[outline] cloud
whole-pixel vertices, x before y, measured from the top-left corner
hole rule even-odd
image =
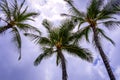
[[[27,38],[23,36],[22,39],[23,44],[22,49],[22,59],[21,61],[17,61],[18,56],[19,56],[13,43],[11,43],[11,35],[7,32],[8,33],[2,36],[0,34],[0,65],[1,63],[0,70],[0,79],[5,80],[57,80],[61,80],[62,76],[61,66],[56,66],[55,57],[55,55],[52,57],[48,59],[42,61],[40,65],[36,67],[33,64],[33,63],[37,56],[41,53],[41,49],[36,45],[35,45]],[[93,46],[86,44],[82,44],[83,47],[87,47],[92,50],[94,58],[94,64],[83,61],[80,59],[73,56],[65,55],[67,60],[67,69],[69,80],[109,80],[106,70],[101,59],[101,58],[98,53],[94,48]],[[47,18],[55,23],[56,23],[65,18],[61,18],[59,14],[67,11],[66,3],[62,0],[48,0],[44,2],[44,0],[27,0],[27,4],[28,2],[31,9],[32,8],[33,11],[40,12],[40,16],[39,16],[35,18],[35,22],[30,22],[33,26],[34,24],[36,28],[37,27],[43,32],[45,32],[46,31],[41,24],[42,20]],[[115,41],[117,43],[116,47],[111,46],[111,44],[105,44],[105,51],[110,59],[110,62],[112,66],[115,70],[114,71],[118,80],[120,80],[120,65],[119,61],[120,57],[119,58],[119,53],[120,45],[119,47],[120,41],[119,43],[120,38],[118,38],[119,34],[119,30],[115,32],[117,33],[112,33],[114,34],[112,37]],[[83,6],[88,5],[84,2],[83,4],[83,0],[79,1],[81,0],[76,0],[76,6],[80,6],[80,10],[81,9],[83,10],[86,8]],[[82,4],[80,5],[79,5],[78,1]]]

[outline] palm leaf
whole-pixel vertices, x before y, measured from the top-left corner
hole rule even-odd
[[[102,5],[104,1],[105,0],[91,0],[90,4],[87,9],[87,17],[92,19],[96,18],[98,14],[100,11]]]
[[[44,49],[44,53],[40,54],[36,59],[34,62],[35,67],[36,66],[39,65],[42,60],[46,58],[48,58],[52,56],[53,49],[51,48],[44,48],[43,51]]]
[[[69,11],[70,13],[76,16],[80,16],[79,17],[81,16],[82,17],[86,15],[84,13],[79,11],[74,5],[72,0],[63,0],[67,2],[70,8]]]
[[[99,14],[98,19],[102,19],[106,18],[105,19],[107,18],[110,19],[108,18],[116,14],[119,14],[119,10],[117,8],[120,4],[120,2],[112,0],[110,0],[103,8]]]
[[[25,0],[23,0],[23,1],[20,5],[18,12],[20,12],[23,7],[25,3]]]
[[[65,44],[69,42],[69,35],[71,35],[71,31],[74,29],[74,25],[72,21],[68,20],[64,20],[66,21],[63,20],[62,24],[63,23],[60,27],[59,32],[59,39],[61,39],[63,45],[64,44]]]
[[[88,26],[82,29],[80,30],[82,30],[81,33],[84,33],[86,40],[87,41],[89,42],[89,34],[91,30],[90,26]]]
[[[18,20],[20,22],[28,20],[30,20],[34,21],[35,20],[29,17],[32,17],[38,15],[38,13],[32,12],[28,12],[30,13],[19,14],[21,15],[17,17],[19,17]],[[26,9],[27,9],[27,8],[26,7]]]
[[[14,42],[16,43],[18,50],[20,54],[18,60],[22,59],[21,58],[21,37],[19,31],[18,32],[17,28],[13,27],[15,28],[11,28],[14,30],[10,31],[14,34],[13,41]]]
[[[79,16],[70,15],[70,14],[61,13],[60,15],[63,16],[68,17],[72,18],[71,19],[74,23],[79,22],[81,24],[85,22],[84,18],[83,18]],[[80,26],[79,25],[79,27],[80,27]]]
[[[118,27],[119,25],[120,27],[120,21],[116,21],[110,20],[111,21],[106,21],[102,23],[104,24],[106,28],[110,29],[114,29]]]
[[[41,36],[30,33],[24,33],[24,35],[28,37],[33,41],[38,44],[41,37]]]
[[[40,34],[41,34],[41,33],[38,28],[35,27],[31,25],[24,23],[18,23],[16,24],[19,29],[25,31],[25,32],[29,31],[36,32]]]
[[[2,26],[4,27],[0,27],[0,34],[5,32],[5,31],[9,29],[9,27],[7,26]]]
[[[46,19],[44,19],[42,23],[42,25],[49,31],[47,32],[51,32],[51,28],[53,27],[53,24],[49,21]]]
[[[56,63],[57,67],[61,61],[61,60],[58,54],[55,56],[57,56]]]
[[[55,28],[52,30],[51,31],[49,35],[50,41],[51,39],[52,44],[54,44],[60,40],[59,32],[59,28]]]
[[[0,5],[1,11],[4,12],[5,16],[6,14],[7,20],[11,20],[11,12],[9,11],[11,11],[9,6],[7,0],[1,0]]]
[[[41,37],[39,41],[40,44],[43,45],[51,45],[52,44],[50,40],[48,39],[50,38],[42,37]]]
[[[62,29],[67,29],[68,31],[72,31],[75,27],[73,26],[75,26],[73,22],[69,19],[66,19],[61,22],[61,26],[60,26],[62,31]]]
[[[75,45],[67,45],[62,48],[67,51],[71,54],[79,57],[84,60],[91,62],[93,61],[93,59],[92,55],[91,55],[89,50],[82,48],[79,47]]]
[[[104,31],[102,29],[98,28],[96,29],[100,32],[98,33],[101,33],[103,37],[109,41],[114,45],[115,45],[114,41],[107,36],[106,36]]]
[[[92,29],[88,26],[87,26],[83,28],[82,28],[78,31],[74,33],[73,34],[70,38],[70,40],[73,40],[74,38],[74,44],[78,44],[78,41],[80,41],[84,35],[85,37],[85,38],[89,43],[89,34],[91,30]]]

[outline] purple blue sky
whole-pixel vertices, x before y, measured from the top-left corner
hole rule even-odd
[[[5,35],[0,35],[0,80],[61,80],[61,68],[60,66],[56,66],[55,57],[55,56],[52,57],[48,59],[42,61],[40,65],[36,67],[36,66],[33,65],[33,63],[37,56],[41,53],[41,49],[27,38],[23,36],[22,37],[22,59],[19,61],[17,60],[19,55],[16,50],[17,50],[14,44],[14,43],[11,42],[11,35],[8,30]],[[98,53],[94,48],[93,46],[83,41],[81,45],[84,47],[86,47],[92,50],[94,58],[94,63],[89,63],[73,56],[72,56],[65,54],[65,56],[67,59],[67,64],[68,80],[109,80],[106,70]],[[35,18],[35,22],[30,22],[30,24],[34,25],[40,29],[43,33],[45,33],[45,29],[43,28],[41,24],[42,20],[47,18],[48,19],[53,22],[57,25],[59,24],[56,24],[64,18],[60,16],[60,13],[67,12],[68,10],[68,8],[66,4],[63,0],[26,0],[27,4],[29,5],[31,10],[33,10],[37,12],[40,12],[40,16],[39,16]],[[115,41],[116,45],[115,47],[110,44],[110,43],[103,40],[103,44],[104,50],[108,57],[112,68],[117,79],[118,80],[120,80],[120,50],[120,39],[119,34],[120,36],[120,30],[118,29],[111,31],[107,31],[107,34]],[[85,11],[85,9],[89,0],[74,0],[76,7],[78,7],[80,10]],[[1,14],[0,14],[1,17],[3,15]]]

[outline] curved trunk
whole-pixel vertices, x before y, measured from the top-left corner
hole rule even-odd
[[[62,53],[60,48],[57,49],[58,53],[58,54],[61,60],[62,70],[62,80],[67,80],[67,73],[66,68],[65,59]]]
[[[103,61],[107,71],[110,78],[110,80],[116,80],[111,68],[106,55],[105,54],[100,44],[98,37],[98,33],[96,28],[94,27],[92,27],[94,35],[94,38],[95,44],[98,49]]]

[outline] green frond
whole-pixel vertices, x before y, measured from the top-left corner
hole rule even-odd
[[[59,41],[60,40],[59,33],[59,28],[55,28],[52,30],[51,31],[49,35],[49,37],[53,44]]]
[[[117,8],[120,4],[120,2],[114,1],[115,0],[110,0],[103,8],[100,12],[97,19],[100,20],[105,18],[106,20],[107,18],[110,19],[108,18],[114,15],[119,14],[119,10]]]
[[[59,14],[62,16],[69,17],[71,18],[72,22],[77,23],[75,22],[79,22],[81,24],[85,22],[84,18],[77,16],[72,15],[63,13]],[[80,26],[79,25],[79,27],[80,27]]]
[[[13,27],[15,28],[12,28],[12,31],[11,31],[14,36],[13,38],[13,42],[17,44],[16,45],[20,54],[18,60],[22,59],[21,58],[21,37],[19,31],[18,32],[17,28]]]
[[[49,21],[46,19],[44,19],[42,23],[42,24],[48,31],[49,32],[50,32],[52,27],[53,27],[53,24]]]
[[[84,13],[79,11],[74,5],[73,1],[71,0],[63,0],[67,2],[70,8],[69,9],[69,13],[73,14],[73,15],[81,17],[80,16],[82,17],[86,15]]]
[[[74,25],[72,21],[68,20],[61,22],[64,23],[60,26],[59,33],[59,40],[61,38],[62,39],[62,43],[65,44],[69,42],[69,37],[73,34],[70,32],[74,29]]]
[[[114,19],[112,20],[116,19],[116,18],[110,15],[104,15],[104,16],[100,14],[100,16],[99,14],[96,20],[102,21],[112,19]]]
[[[43,50],[44,52],[38,56],[34,62],[35,67],[36,66],[39,65],[42,60],[47,58],[51,57],[53,53],[53,49],[51,48],[44,48]]]
[[[41,37],[41,36],[30,33],[24,33],[24,35],[28,37],[33,41],[38,44]]]
[[[18,11],[20,12],[23,7],[25,3],[25,0],[23,0],[22,3],[21,3]]]
[[[91,30],[92,29],[88,26],[87,26],[83,28],[82,28],[76,32],[74,33],[73,34],[70,39],[74,39],[75,41],[73,42],[77,44],[79,40],[80,41],[84,35],[87,42],[88,41],[89,43],[89,34]]]
[[[28,21],[29,20],[34,21],[34,19],[30,18],[38,15],[38,13],[32,12],[27,12],[23,14],[20,14],[18,17],[18,22]]]
[[[87,17],[93,19],[95,19],[99,13],[102,5],[103,5],[104,0],[91,0],[90,3],[90,4],[87,9]]]
[[[62,21],[61,24],[61,29],[67,29],[68,31],[72,31],[75,27],[74,22],[73,24],[72,20],[68,19],[66,19]]]
[[[58,66],[60,64],[61,60],[58,54],[56,56],[56,65]]]
[[[111,21],[106,21],[102,23],[104,24],[106,28],[111,29],[115,29],[120,26],[120,21],[116,21],[110,20]]]
[[[74,33],[69,37],[69,41],[73,41],[73,44],[78,44],[78,43],[82,38],[84,36],[84,32],[78,31]]]
[[[87,42],[88,41],[89,43],[89,35],[91,30],[90,26],[88,26],[84,28],[83,29],[81,32],[82,33],[83,32],[85,36]]]
[[[13,12],[13,19],[18,22],[20,22],[24,21],[24,17],[23,19],[24,15],[24,13],[25,15],[28,9],[28,7],[27,7],[22,11],[18,12],[18,9],[16,8],[12,9],[15,10],[11,12]],[[26,17],[25,19],[27,19]]]
[[[100,32],[98,33],[101,33],[102,36],[109,41],[114,45],[115,45],[114,41],[107,36],[105,34],[104,30],[103,30],[99,28],[96,29]]]
[[[7,0],[1,0],[0,4],[0,8],[1,10],[5,15],[7,19],[7,20],[11,20],[11,11],[8,3]]]
[[[9,29],[9,27],[5,26],[1,27],[0,28],[0,34],[4,33],[5,31]]]
[[[88,50],[84,48],[78,47],[80,46],[72,45],[67,45],[62,48],[67,51],[72,55],[74,55],[80,57],[80,58],[89,62],[92,62],[93,60],[93,58],[89,50]]]
[[[41,37],[39,41],[40,44],[43,45],[52,45],[51,40],[50,42],[49,38],[45,37]]]
[[[29,24],[21,23],[17,23],[16,26],[21,30],[27,32],[27,31],[36,32],[40,34],[41,34],[40,30],[37,28]]]

